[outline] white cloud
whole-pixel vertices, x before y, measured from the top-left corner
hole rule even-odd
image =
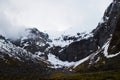
[[[49,31],[63,31],[68,30],[69,33],[80,32],[86,31],[90,31],[97,26],[98,21],[99,22],[103,15],[104,10],[105,10],[112,0],[6,0],[0,0],[0,11],[4,14],[7,19],[7,23],[11,24],[10,25],[14,26],[14,29],[17,29],[21,27],[22,26],[37,27],[39,30],[44,31],[44,30]],[[7,24],[5,24],[6,28],[6,29],[10,30],[10,27],[7,27]],[[2,20],[1,18],[1,23],[6,21],[4,19]],[[4,30],[2,29],[0,30],[4,32]],[[0,14],[1,16],[1,12]]]
[[[0,34],[6,36],[4,37],[16,39],[18,36],[23,35],[23,30],[24,32],[25,28],[26,27],[20,26],[19,27],[12,24],[10,20],[9,20],[5,14],[0,12]]]

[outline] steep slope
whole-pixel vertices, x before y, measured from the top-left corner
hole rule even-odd
[[[19,79],[19,75],[21,77],[26,77],[31,75],[32,76],[37,76],[39,77],[41,75],[43,79],[44,75],[50,74],[48,70],[46,69],[52,70],[48,67],[49,65],[49,64],[41,59],[41,58],[24,49],[20,47],[18,47],[10,42],[9,40],[5,39],[5,37],[1,36],[0,37],[0,80],[2,80],[2,77],[4,80],[6,79],[3,77],[7,76],[6,78],[9,79],[10,80],[9,77],[13,77],[14,78],[15,77],[16,79],[17,75]],[[15,76],[16,74],[16,77]]]
[[[120,68],[120,63],[119,65],[120,57],[120,50],[119,45],[120,41],[119,41],[120,39],[119,34],[120,36],[120,31],[119,27],[120,29],[120,23],[119,25],[120,19],[120,7],[119,0],[115,0],[108,8],[103,18],[104,21],[98,25],[98,27],[94,30],[93,31],[95,35],[94,38],[98,39],[98,41],[97,41],[100,47],[97,51],[93,53],[93,56],[83,63],[76,67],[76,71],[79,72],[92,72],[97,71],[95,72],[101,71],[118,70],[119,72]],[[107,21],[104,20],[105,17],[107,17]]]
[[[112,1],[114,2],[110,4],[110,5],[105,12],[101,22],[98,24],[97,28],[93,30],[90,34],[91,34],[93,35],[87,38],[83,38],[73,42],[71,44],[64,48],[63,49],[60,53],[58,52],[54,54],[58,54],[56,56],[60,57],[58,58],[64,61],[69,61],[69,62],[73,61],[77,61],[84,58],[93,53],[97,51],[98,49],[102,48],[102,47],[111,36],[115,29],[117,21],[118,21],[118,17],[120,13],[119,6],[119,1]]]
[[[120,46],[119,48],[120,42],[120,14],[118,17],[116,28],[111,41],[110,45],[108,50],[109,54],[114,54],[120,52]]]

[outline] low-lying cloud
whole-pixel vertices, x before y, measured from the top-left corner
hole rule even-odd
[[[49,32],[51,31],[52,33],[66,31],[67,33],[71,33],[71,34],[79,32],[90,31],[95,28],[102,17],[103,14],[108,5],[113,1],[111,0],[0,0],[0,34],[1,34],[7,37],[11,37],[14,38],[22,34],[25,27],[24,26],[35,27],[39,29],[41,31],[45,31]],[[23,26],[21,26],[22,24]]]
[[[22,27],[15,26],[14,23],[13,25],[11,21],[10,23],[10,21],[4,13],[0,13],[0,34],[6,37],[7,38],[13,38],[14,39],[19,37],[23,35],[25,27],[21,26]]]

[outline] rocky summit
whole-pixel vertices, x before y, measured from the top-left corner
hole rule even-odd
[[[6,37],[3,36],[5,35],[0,35],[0,80],[120,80],[120,63],[119,65],[120,59],[120,8],[120,0],[113,0],[113,1],[108,7],[105,12],[101,22],[99,22],[97,27],[88,34],[84,33],[78,33],[74,36],[63,35],[58,38],[54,39],[50,39],[48,34],[40,31],[36,28],[29,28],[25,29],[25,34],[18,38],[13,40]]]

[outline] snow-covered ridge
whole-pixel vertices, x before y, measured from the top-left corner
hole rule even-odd
[[[29,40],[30,39],[36,41],[36,45],[42,45],[40,46],[45,45],[45,41],[47,41],[48,37],[49,36],[45,33],[41,32],[37,29],[35,28],[27,28],[29,29],[25,29],[24,33],[26,34],[24,35],[22,35],[21,38],[21,43],[24,43],[25,40]]]
[[[57,38],[53,38],[52,39],[51,38],[52,42],[49,42],[49,43],[51,47],[54,46],[59,46],[63,47],[67,46],[73,42],[82,40],[83,39],[88,39],[89,37],[93,37],[93,33],[88,33],[82,32],[84,33],[77,33],[77,35],[71,35],[63,34],[59,37]]]
[[[24,49],[20,47],[18,47],[13,44],[9,41],[4,39],[0,39],[0,50],[1,54],[0,55],[3,55],[4,57],[4,54],[10,55],[9,56],[17,59],[21,61],[28,60],[30,60],[35,61],[33,60],[38,59],[40,58],[34,55],[28,51],[27,51]]]
[[[11,57],[15,58],[21,61],[23,60],[21,59],[28,60],[33,60],[34,61],[36,59],[45,61],[43,60],[46,60],[38,55],[44,54],[45,53],[38,52],[38,54],[33,54],[20,47],[17,47],[14,45],[9,41],[2,39],[0,39],[0,51],[4,54],[0,54],[2,58],[2,55],[6,54],[10,56]],[[55,57],[53,54],[49,53],[48,56],[48,60],[47,58],[46,62],[50,62],[53,66],[49,66],[51,67],[58,68],[64,67],[62,66],[66,67],[70,67],[75,66],[81,63],[82,63],[88,59],[88,57],[76,62],[74,62],[62,61]]]

